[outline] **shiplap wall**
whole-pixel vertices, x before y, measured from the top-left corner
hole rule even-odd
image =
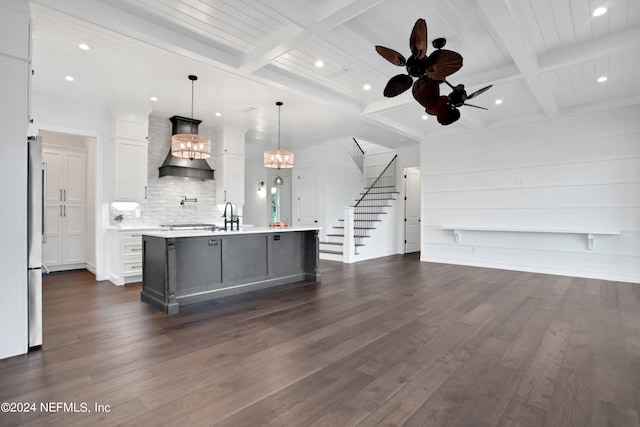
[[[640,282],[640,119],[640,105],[630,108],[550,120],[504,128],[482,130],[463,135],[430,139],[421,143],[422,197],[422,260],[624,281]],[[619,231],[620,235],[596,236],[593,249],[588,251],[586,235],[479,231],[464,231],[460,242],[456,244],[452,230],[439,230],[439,226],[523,229],[561,229],[591,231],[605,230]]]

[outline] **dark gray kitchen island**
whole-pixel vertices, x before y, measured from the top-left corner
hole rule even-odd
[[[141,293],[141,300],[169,314],[176,314],[183,305],[283,284],[307,281],[320,281],[318,228],[290,227],[281,229],[263,228],[252,228],[230,231],[187,230],[150,232],[143,234],[143,285]]]

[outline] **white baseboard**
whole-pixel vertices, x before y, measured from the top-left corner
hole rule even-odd
[[[116,276],[111,273],[107,273],[107,277],[106,279],[110,281],[113,284],[117,286],[122,286],[126,283],[125,282],[124,278]]]
[[[626,282],[640,284],[640,277],[636,277],[629,275],[598,271],[578,270],[571,270],[559,268],[552,268],[534,265],[528,265],[504,263],[492,263],[480,262],[466,259],[426,256],[423,252],[420,259],[421,261],[447,264],[471,266],[485,268],[499,269],[517,271],[575,277],[595,279],[611,281]]]

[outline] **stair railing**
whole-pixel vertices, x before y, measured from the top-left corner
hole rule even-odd
[[[356,203],[354,207],[358,207],[365,198],[371,193],[375,193],[376,192],[371,190],[387,188],[391,190],[388,191],[396,191],[397,186],[396,173],[396,165],[397,153],[375,180],[372,185],[367,188],[367,189],[361,197]]]
[[[344,229],[343,252],[343,263],[351,263],[355,261],[356,246],[355,219],[355,211],[361,204],[369,194],[376,194],[376,189],[381,189],[391,192],[396,191],[397,186],[396,173],[396,163],[397,155],[395,155],[380,174],[375,180],[372,185],[368,187],[362,196],[353,207],[346,207],[344,210]],[[359,213],[360,218],[366,218],[370,216],[375,216],[375,214],[368,214],[365,212],[371,209],[361,206],[361,209],[365,208],[364,217],[363,213]],[[373,205],[373,210],[379,210]]]
[[[350,156],[354,161],[362,173],[364,172],[364,152],[363,150],[355,138],[352,138],[353,142],[352,142],[347,139],[344,140],[344,145],[345,149]]]

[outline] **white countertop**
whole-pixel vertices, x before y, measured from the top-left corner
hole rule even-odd
[[[144,232],[143,235],[164,238],[200,237],[218,236],[244,234],[282,233],[287,232],[305,231],[320,230],[320,227],[287,227],[281,228],[259,227],[241,227],[240,230],[218,230],[214,231],[208,230],[190,230],[154,231]]]
[[[162,230],[162,227],[158,225],[135,226],[127,226],[125,225],[119,226],[110,225],[106,227],[108,230],[127,231],[134,231],[157,230]]]

